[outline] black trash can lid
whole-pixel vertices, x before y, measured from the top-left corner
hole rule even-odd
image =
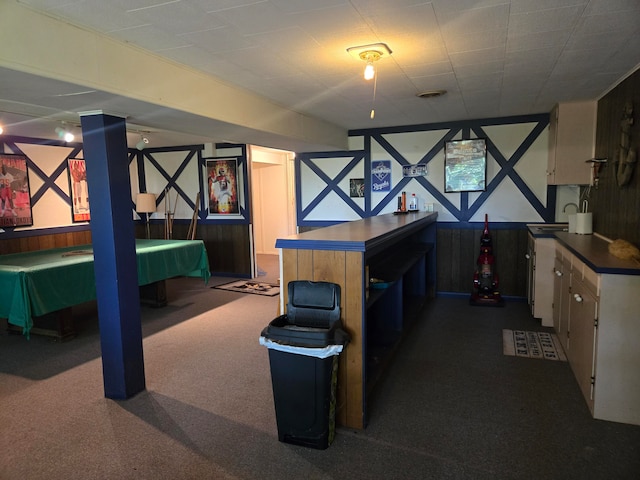
[[[296,325],[291,322],[287,315],[281,315],[272,320],[267,327],[264,328],[261,334],[265,338],[279,343],[293,346],[312,347],[319,347],[323,348],[330,345],[339,344],[346,344],[350,339],[349,334],[342,328],[342,324],[339,319],[327,327],[312,327]]]
[[[296,280],[288,283],[288,293],[287,316],[290,323],[295,325],[313,327],[328,327],[340,318],[340,285],[329,282],[317,282]]]

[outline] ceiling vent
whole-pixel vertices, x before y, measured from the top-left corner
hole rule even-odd
[[[432,98],[439,97],[447,93],[447,91],[445,90],[428,90],[430,91],[426,91],[416,94],[420,98]]]

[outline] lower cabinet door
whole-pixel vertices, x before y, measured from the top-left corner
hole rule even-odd
[[[593,385],[595,378],[595,357],[597,353],[595,347],[597,336],[596,320],[597,316],[597,302],[595,297],[586,287],[582,281],[574,277],[572,280],[570,312],[569,342],[567,354],[572,369],[592,414],[594,402],[593,391]]]

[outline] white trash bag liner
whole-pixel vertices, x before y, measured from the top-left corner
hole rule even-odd
[[[259,336],[259,344],[267,347],[267,348],[282,352],[291,353],[318,358],[323,359],[332,356],[339,355],[343,350],[344,345],[340,344],[332,344],[322,347],[306,347],[283,344],[269,339],[263,336]]]

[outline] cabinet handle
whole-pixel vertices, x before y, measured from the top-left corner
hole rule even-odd
[[[580,303],[584,300],[583,299],[580,295],[576,293],[575,295],[574,293],[574,298],[576,301],[576,302]]]
[[[532,258],[531,257],[530,254],[525,254],[525,258],[528,259]]]
[[[563,273],[561,271],[557,270],[555,270],[555,275],[559,277],[563,276]]]

